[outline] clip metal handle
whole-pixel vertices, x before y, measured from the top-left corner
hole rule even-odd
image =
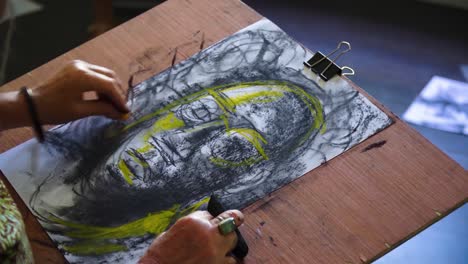
[[[344,54],[350,51],[351,50],[351,46],[349,42],[343,41],[342,41],[338,44],[337,48],[327,55],[322,60],[326,58],[330,59],[330,56],[339,51],[340,49],[343,45],[347,45],[348,47],[348,48],[339,53],[334,59],[330,61],[330,62],[327,66],[320,74],[323,75],[335,62],[336,61]]]
[[[347,76],[351,76],[355,75],[355,73],[354,69],[351,69],[353,68],[347,66],[343,66],[342,68],[341,66],[342,74],[342,75]],[[349,71],[350,72],[344,72],[345,69]]]
[[[346,41],[342,41],[338,43],[336,48],[328,54],[324,56],[320,51],[316,52],[312,58],[306,62],[303,63],[324,80],[327,81],[336,75],[354,75],[354,70],[347,66],[342,67],[338,67],[335,62],[344,54],[351,50],[351,44]],[[344,68],[347,72],[343,73]],[[334,58],[330,58],[334,55]]]

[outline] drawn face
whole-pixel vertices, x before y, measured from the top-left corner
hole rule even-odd
[[[151,123],[150,127],[137,133],[120,148],[115,156],[108,160],[107,169],[110,175],[125,180],[126,184],[137,188],[170,187],[175,185],[179,186],[193,183],[195,178],[199,180],[212,180],[215,186],[224,176],[218,172],[229,169],[241,173],[257,164],[275,157],[287,151],[291,151],[323,124],[322,109],[319,101],[291,83],[279,81],[257,81],[209,88],[178,100],[155,112],[143,117],[128,126],[123,130],[130,130],[135,127],[143,126],[143,123]],[[191,192],[198,192],[191,186]]]
[[[41,157],[45,162],[36,173],[36,163],[29,165],[35,171],[27,171],[19,185],[24,187],[31,208],[70,262],[132,263],[137,261],[149,245],[154,235],[159,235],[178,219],[204,206],[211,194],[217,195],[225,206],[231,208],[244,208],[360,142],[390,124],[391,120],[368,102],[346,82],[338,79],[322,84],[316,83],[301,63],[312,55],[270,22],[259,22],[242,31],[231,36],[136,86],[131,97],[134,120],[122,130],[122,123],[99,117],[85,118],[48,132]],[[18,157],[20,166],[17,171],[22,171],[31,162],[22,160],[29,155],[22,155]],[[34,193],[28,180],[33,179]]]

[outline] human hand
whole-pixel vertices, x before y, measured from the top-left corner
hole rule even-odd
[[[144,257],[140,259],[139,264],[198,264],[202,263],[207,264],[236,264],[236,259],[228,254],[234,249],[237,242],[237,236],[235,231],[223,236],[218,229],[219,217],[226,219],[230,217],[234,218],[237,226],[240,226],[244,220],[244,216],[240,211],[234,210],[228,210],[215,218],[206,211],[198,211],[180,219],[167,231],[158,236],[153,242],[147,251]]]
[[[126,104],[121,82],[113,71],[103,67],[87,63],[87,62],[76,60],[69,63],[54,76],[43,84],[29,91],[36,106],[39,118],[40,124],[59,124],[93,115],[102,115],[114,119],[123,119],[127,118],[130,111]],[[97,95],[97,99],[91,100],[85,100],[83,96],[85,92],[95,92]]]

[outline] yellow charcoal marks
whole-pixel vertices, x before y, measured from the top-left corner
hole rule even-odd
[[[265,81],[258,81],[221,85],[208,88],[179,99],[154,112],[144,116],[123,128],[122,132],[123,132],[139,124],[157,116],[167,113],[171,109],[180,105],[189,103],[211,95],[221,107],[234,109],[236,105],[244,102],[241,100],[236,103],[232,101],[231,97],[230,102],[219,95],[219,91],[225,93],[229,91],[240,90],[254,86],[265,86],[285,92],[292,92],[300,97],[301,99],[307,106],[315,118],[313,126],[311,129],[317,129],[321,127],[321,133],[325,132],[326,127],[323,121],[322,106],[319,100],[313,96],[308,94],[299,87],[291,83],[284,81],[269,80]],[[226,114],[226,109],[222,109]],[[227,123],[226,126],[228,128]]]
[[[206,89],[203,90],[198,92],[196,92],[188,96],[182,98],[173,102],[158,110],[152,113],[146,115],[142,117],[134,122],[127,125],[122,129],[122,133],[123,132],[139,124],[149,120],[155,117],[163,114],[168,112],[171,109],[175,107],[183,104],[187,104],[199,99],[205,97],[207,93]]]
[[[246,88],[250,88],[252,86],[256,86],[269,85],[279,81],[256,81],[252,82],[229,84],[216,86],[199,91],[175,101],[156,111],[152,113],[148,114],[133,122],[124,127],[122,131],[125,131],[139,124],[149,120],[155,117],[166,113],[173,108],[183,104],[187,104],[206,97],[210,95],[216,100],[216,96],[219,100],[220,99],[218,103],[222,103],[224,105],[227,101],[219,95],[217,91],[225,92],[233,90],[237,90]],[[228,105],[232,105],[232,102],[228,103]]]
[[[203,205],[208,203],[210,199],[210,197],[207,197],[191,205],[185,209],[184,209],[178,214],[177,218],[179,218],[189,214],[197,210]]]
[[[306,105],[313,116],[314,117],[314,121],[312,126],[306,135],[304,136],[302,141],[309,137],[313,130],[321,128],[320,132],[323,134],[326,130],[326,125],[324,122],[322,105],[319,100],[315,97],[307,93],[301,88],[291,83],[284,81],[270,80],[272,81],[257,81],[244,83],[237,85],[231,85],[231,87],[225,87],[224,92],[255,86],[265,86],[284,92],[289,92],[293,93],[299,97]],[[267,92],[274,96],[278,94],[271,94],[274,90]]]
[[[96,254],[103,254],[128,249],[123,245],[104,242],[107,240],[112,240],[133,237],[140,237],[149,234],[157,235],[165,231],[169,226],[172,221],[189,214],[199,209],[204,204],[208,203],[209,197],[199,201],[184,209],[180,210],[180,205],[176,204],[172,208],[155,213],[151,213],[147,216],[119,226],[113,227],[105,227],[82,224],[64,220],[54,216],[48,217],[53,223],[60,224],[72,230],[65,232],[66,236],[77,239],[82,240],[74,245],[68,245],[64,248],[71,253],[83,255]],[[90,249],[90,246],[95,247]]]
[[[233,112],[235,107],[234,103],[228,98],[224,98],[226,97],[222,95],[221,92],[215,91],[212,89],[207,89],[208,94],[212,96],[215,100],[218,105],[226,115],[227,112]]]
[[[211,89],[207,89],[207,93],[212,96],[217,104],[223,112],[224,113],[218,117],[223,121],[224,124],[226,129],[229,129],[229,122],[228,120],[229,112],[233,112],[235,107],[233,103],[224,99],[218,92],[214,91]]]
[[[183,127],[185,124],[183,121],[176,117],[174,113],[170,112],[163,117],[157,120],[153,125],[150,130],[143,135],[143,140],[145,141],[145,145],[141,148],[137,149],[136,151],[142,154],[150,150],[151,146],[147,142],[152,135],[161,132]],[[132,178],[134,177],[133,173],[129,169],[127,165],[123,159],[120,159],[118,165],[119,169],[123,176],[126,181],[131,185],[133,184]],[[147,163],[137,158],[133,153],[127,152],[133,159],[137,163],[144,167],[148,167]]]
[[[126,163],[123,159],[120,159],[119,164],[118,162],[118,167],[124,178],[127,183],[131,185],[133,184],[133,180],[132,180],[134,175],[133,174],[129,169]]]
[[[262,102],[266,103],[275,101],[284,96],[286,92],[294,93],[304,102],[314,119],[312,126],[299,144],[306,140],[315,129],[320,129],[321,134],[325,132],[326,128],[324,121],[322,105],[319,100],[292,83],[272,80],[274,81],[259,81],[222,85],[205,89],[175,101],[158,110],[139,119],[123,128],[123,132],[141,123],[158,116],[158,118],[151,128],[143,137],[146,142],[153,134],[178,128],[183,128],[186,124],[176,117],[170,109],[210,96],[214,99],[224,113],[219,117],[229,133],[236,133],[242,136],[252,144],[262,157],[251,157],[239,162],[235,162],[213,157],[209,160],[219,166],[231,167],[240,166],[247,166],[269,158],[261,145],[268,143],[256,130],[244,128],[229,128],[229,114],[233,112],[236,106],[247,103]],[[128,249],[123,245],[117,244],[105,241],[125,238],[142,236],[146,234],[158,234],[167,229],[171,221],[196,210],[203,204],[208,202],[208,198],[180,211],[180,205],[176,205],[168,210],[157,212],[126,224],[115,227],[103,227],[80,224],[62,220],[58,218],[50,218],[53,222],[68,227],[72,231],[66,232],[67,236],[82,240],[72,245],[63,247],[68,251],[75,254],[87,255],[92,254],[104,254]],[[120,160],[118,166],[124,178],[131,185],[133,176],[124,160]],[[227,97],[225,92],[242,90],[254,86],[264,86],[260,90],[252,91],[244,91],[243,94]],[[143,154],[151,150],[152,146],[146,143],[135,151]],[[137,156],[131,155],[136,160]],[[220,124],[219,120],[216,125]]]
[[[266,160],[268,160],[268,156],[266,155],[264,150],[262,146],[262,141],[264,145],[268,143],[267,142],[260,133],[259,133],[253,129],[245,128],[233,128],[228,130],[228,134],[236,133],[241,135],[253,145],[262,157]]]
[[[215,126],[219,126],[224,124],[224,122],[222,121],[213,121],[201,125],[195,126],[192,128],[186,129],[183,131],[188,132],[194,132],[199,131],[203,129]]]
[[[217,86],[205,89],[182,98],[171,103],[156,112],[149,114],[130,124],[125,127],[124,131],[140,123],[157,116],[163,116],[154,123],[152,129],[144,136],[145,142],[155,133],[183,127],[185,123],[176,117],[170,110],[183,104],[187,104],[209,96],[213,98],[224,113],[218,117],[224,124],[227,131],[237,132],[249,140],[260,153],[264,159],[268,159],[260,143],[264,138],[254,130],[248,131],[241,129],[230,128],[229,121],[229,115],[234,111],[236,106],[247,103],[264,102],[266,103],[275,101],[284,96],[286,92],[295,94],[306,105],[314,119],[310,128],[297,145],[300,145],[309,138],[314,130],[319,129],[322,134],[326,131],[326,125],[324,122],[323,110],[321,102],[315,97],[309,94],[299,87],[289,82],[274,80],[268,81],[258,81],[230,84]],[[247,91],[240,95],[226,96],[227,92],[253,88],[255,86],[259,86],[259,90]],[[144,153],[150,150],[151,146],[146,142],[145,146],[136,150],[141,153]],[[230,161],[223,161],[222,159],[212,158],[212,162],[220,164],[226,164]],[[252,160],[240,162],[244,164],[250,163]]]
[[[126,151],[126,153],[130,156],[131,156],[134,161],[135,162],[144,168],[148,168],[149,166],[147,162],[143,160],[142,160],[136,156],[133,152],[129,151]]]
[[[311,129],[317,129],[321,127],[321,131],[322,135],[325,132],[326,128],[326,124],[324,123],[323,114],[323,110],[322,105],[318,99],[307,93],[305,91],[298,87],[294,85],[292,85],[292,89],[290,88],[289,87],[289,91],[299,96],[307,106],[314,117],[314,123]]]
[[[147,152],[151,150],[152,148],[153,147],[149,144],[147,143],[146,142],[144,146],[137,149],[136,150],[137,152],[142,154]]]
[[[94,240],[117,239],[142,236],[149,233],[156,234],[163,232],[169,224],[172,217],[178,208],[178,204],[170,209],[151,214],[145,217],[120,226],[112,227],[105,227],[82,224],[66,221],[56,217],[51,217],[51,220],[57,223],[72,229],[72,231],[65,232],[66,235],[72,238],[77,238],[81,239]]]
[[[126,130],[140,123],[159,115],[163,115],[163,117],[158,119],[154,124],[151,130],[143,137],[146,142],[152,134],[177,128],[181,128],[185,125],[183,121],[177,118],[170,110],[180,105],[189,103],[211,95],[220,108],[224,113],[219,117],[224,124],[227,131],[239,133],[252,143],[264,159],[269,159],[262,147],[261,142],[267,143],[264,138],[254,130],[247,130],[244,128],[230,128],[229,123],[229,114],[233,112],[236,106],[247,103],[263,102],[268,103],[279,99],[287,92],[293,93],[301,99],[309,110],[314,119],[313,123],[308,131],[302,138],[298,145],[308,139],[314,130],[319,129],[322,134],[326,131],[326,125],[324,122],[323,109],[320,101],[315,97],[307,93],[301,88],[291,83],[284,81],[270,80],[272,81],[257,81],[233,84],[222,85],[209,88],[203,90],[175,101],[161,109],[151,114],[145,116],[123,128]],[[261,86],[263,90],[246,91],[242,94],[229,97],[226,96],[226,92],[233,91],[238,91],[244,89],[251,88],[254,86]],[[230,162],[217,158],[212,158],[212,163],[227,164]],[[147,144],[136,151],[144,153],[150,150],[151,146]],[[251,159],[240,163],[247,164],[253,161]]]
[[[222,114],[221,116],[220,114],[220,119],[222,120],[224,124],[226,129],[229,129],[230,125],[229,127],[229,121],[226,115],[227,114]]]
[[[251,157],[239,162],[235,162],[223,159],[216,157],[211,157],[210,160],[213,163],[218,166],[225,167],[230,167],[249,166],[253,164],[257,163],[262,160],[268,160],[268,157],[263,149],[262,144],[267,144],[267,142],[260,133],[252,129],[246,128],[233,128],[228,130],[227,134],[231,134],[235,133],[240,135],[252,144],[258,152],[262,157]]]
[[[247,103],[256,103],[254,102],[266,103],[275,101],[279,98],[283,97],[284,93],[279,91],[271,90],[263,90],[261,91],[255,91],[247,93],[242,94],[237,96],[230,97],[231,100],[236,106],[239,105]]]
[[[250,88],[253,86],[263,86],[276,82],[276,81],[272,80],[274,81],[259,81],[245,82],[229,84],[212,87],[211,89],[215,90],[222,89],[224,93],[225,92],[242,89],[246,88]]]
[[[183,127],[185,124],[183,121],[176,117],[176,115],[172,112],[170,112],[163,117],[159,119],[155,122],[151,128],[143,137],[144,141],[147,141],[154,134],[161,132]]]

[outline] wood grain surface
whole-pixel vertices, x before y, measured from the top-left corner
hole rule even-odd
[[[396,121],[393,125],[346,152],[245,209],[246,223],[241,229],[251,249],[244,263],[368,263],[466,202],[468,198],[468,173],[460,166],[359,88],[355,87]],[[5,85],[1,90],[14,90],[22,86],[35,87],[70,60],[80,59],[114,69],[124,81],[133,75],[135,84],[194,54],[204,48],[259,20],[261,16],[238,0],[170,0],[99,37],[90,41],[19,78]],[[16,193],[11,190],[23,214],[37,263],[61,263],[66,262]],[[0,151],[2,152],[23,142],[32,136],[30,129],[23,128],[2,132],[0,139]]]

